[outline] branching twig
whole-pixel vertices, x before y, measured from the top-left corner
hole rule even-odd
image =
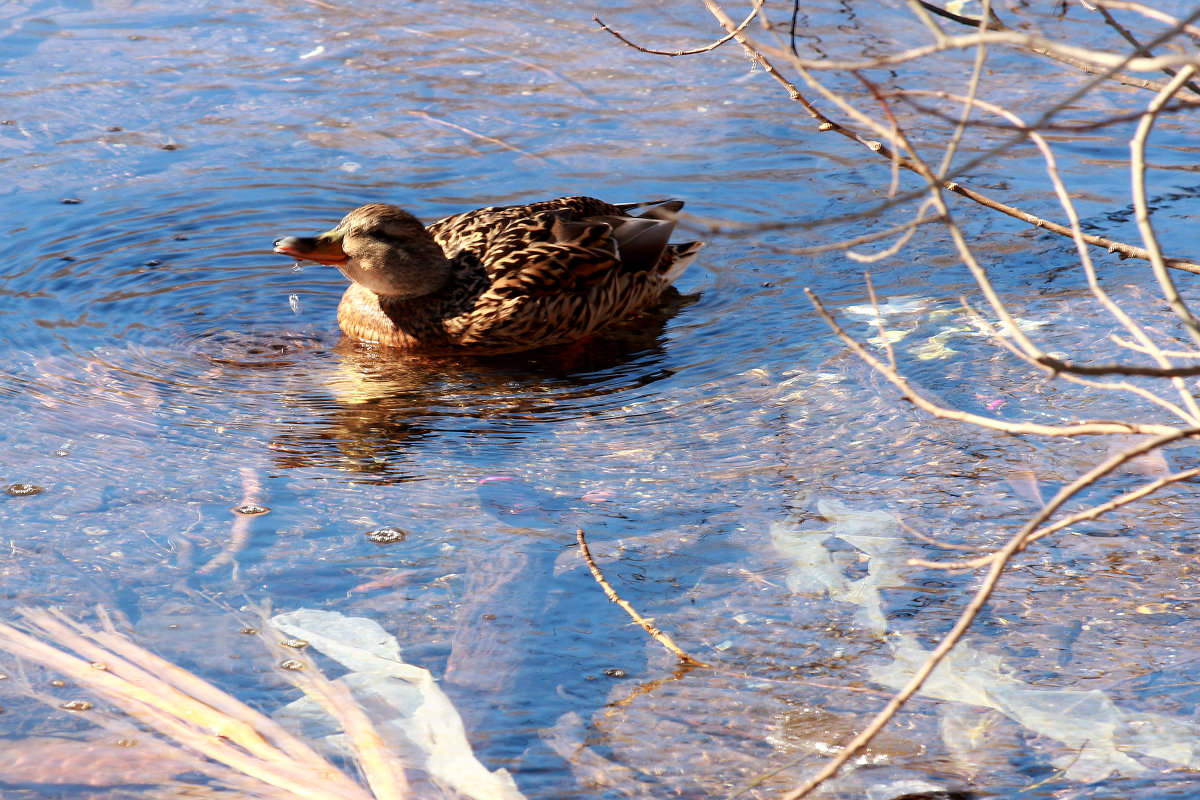
[[[750,58],[787,91],[791,99],[799,103],[818,124],[818,130],[836,132],[866,147],[877,155],[906,169],[919,173],[921,169],[908,158],[899,158],[881,142],[867,137],[828,118],[787,79],[779,72],[767,57],[770,48],[762,48],[749,39],[744,31],[738,32],[734,22],[714,0],[704,0],[705,5],[723,27],[734,36]],[[941,182],[942,188],[986,207],[1045,230],[1064,236],[1072,236],[1071,229],[991,198],[956,181]],[[1128,257],[1150,260],[1150,254],[1146,249],[1086,233],[1082,238],[1089,244]],[[808,71],[809,67],[828,68],[829,62],[811,62],[796,58],[783,48],[773,51],[790,62],[812,86],[822,89]],[[958,169],[968,170],[1014,145],[1015,141],[988,150]],[[1167,259],[1167,266],[1200,275],[1200,263],[1182,259]],[[1087,90],[1081,87],[1067,96],[1057,107],[1066,106]],[[883,64],[861,62],[848,69],[878,68]],[[1031,127],[1035,129],[1052,115],[1048,110]],[[824,95],[837,102],[836,98],[825,90]],[[1102,73],[1092,83],[1101,81],[1105,77]],[[1200,17],[1199,9],[1192,17]],[[978,45],[981,40],[974,40],[973,44]],[[870,121],[858,115],[865,123]]]
[[[836,773],[883,728],[919,689],[946,655],[955,647],[989,599],[1010,560],[1028,544],[1029,536],[1075,494],[1129,460],[1168,443],[1184,438],[1200,437],[1200,428],[1177,430],[1145,441],[1106,460],[1063,488],[1001,548],[992,557],[989,570],[982,583],[951,629],[905,685],[873,719],[869,725],[833,758],[811,779],[796,790],[784,796],[783,800],[799,800]]]
[[[1149,50],[1141,44],[1135,36],[1113,16],[1103,4],[1097,4],[1097,9],[1107,24],[1111,27],[1124,39],[1130,44],[1134,46],[1139,54],[1150,55]],[[1187,80],[1184,85],[1194,94],[1200,94],[1200,88],[1193,81]],[[1176,71],[1170,68],[1165,68],[1163,72],[1172,77],[1176,76]]]
[[[1055,426],[1030,423],[1014,423],[941,407],[920,395],[904,377],[876,358],[842,328],[810,289],[805,289],[806,293],[818,313],[835,334],[861,359],[875,369],[900,390],[904,397],[926,412],[938,418],[949,419],[1007,433],[1038,435],[1052,437],[1066,437],[1086,435],[1135,434],[1164,435],[1176,431],[1171,426],[1117,421],[1093,421]]]
[[[1097,0],[1097,5],[1128,8],[1167,25],[1143,44],[1105,11],[1104,16],[1134,46],[1129,52],[1113,52],[1061,42],[1006,26],[983,0],[981,18],[967,19],[923,0],[908,0],[908,6],[929,35],[929,43],[868,58],[819,58],[796,52],[793,20],[791,42],[780,41],[760,4],[753,9],[778,46],[762,44],[724,12],[718,0],[702,0],[727,34],[720,41],[736,40],[748,57],[802,106],[821,132],[835,132],[888,161],[892,183],[879,189],[888,199],[842,219],[868,217],[925,196],[913,219],[882,232],[868,232],[849,241],[796,250],[808,254],[838,247],[856,261],[873,261],[900,251],[920,224],[938,221],[988,303],[990,323],[979,316],[978,325],[1024,362],[1053,376],[1103,392],[1123,391],[1150,404],[1155,416],[1117,420],[1096,419],[1048,424],[1013,422],[947,408],[922,395],[903,373],[887,335],[882,336],[884,355],[867,348],[844,330],[810,289],[804,289],[817,313],[854,354],[928,415],[1008,434],[1053,437],[1140,435],[1143,439],[1100,461],[1063,487],[993,554],[936,565],[914,560],[908,563],[947,569],[987,567],[987,574],[952,628],[908,682],[841,753],[787,799],[800,798],[836,772],[866,744],[919,689],[938,664],[961,639],[991,595],[1012,558],[1040,538],[1138,502],[1162,488],[1200,479],[1200,467],[1164,476],[1079,511],[1061,513],[1066,504],[1128,462],[1175,441],[1200,439],[1200,404],[1184,377],[1200,375],[1199,355],[1160,346],[1167,335],[1136,319],[1106,292],[1092,258],[1092,246],[1151,263],[1166,302],[1200,348],[1200,322],[1177,291],[1168,268],[1200,274],[1200,261],[1165,258],[1151,226],[1144,178],[1146,141],[1157,118],[1168,110],[1187,109],[1197,101],[1174,97],[1184,86],[1199,94],[1200,58],[1193,47],[1179,48],[1177,39],[1192,32],[1200,7],[1179,20],[1124,0]],[[1092,297],[1123,329],[1130,341],[1114,337],[1116,343],[1149,357],[1139,364],[1107,363],[1090,351],[1074,358],[1058,355],[1021,326],[948,207],[948,192],[1073,241]],[[1089,118],[1090,130],[1139,119],[1131,146],[1135,212],[1144,247],[1086,232],[1042,130],[1063,129],[1062,121],[1109,79],[1154,90],[1157,94],[1144,112]],[[983,99],[984,68],[992,47],[1055,58],[1087,73],[1026,119]],[[978,169],[996,170],[996,160],[1031,142],[1037,148],[1066,222],[1060,224],[992,199],[953,179]],[[962,52],[973,49],[973,65],[968,79],[960,57],[953,64],[969,83],[965,93],[890,88],[880,74],[937,54]],[[915,123],[897,114],[895,101],[923,95],[955,101],[961,110],[941,117],[952,125],[936,160],[929,157],[927,111]],[[965,157],[961,144],[972,125],[1002,133]],[[759,232],[821,224],[807,220],[728,228]],[[1179,68],[1170,82],[1145,81],[1126,74]],[[864,257],[849,248],[896,236],[882,252]],[[875,289],[868,273],[867,288],[879,333],[887,334]],[[934,15],[974,28],[969,35],[951,35]],[[911,191],[898,180],[902,169],[920,177],[923,187]],[[1148,381],[1094,380],[1086,376],[1127,376],[1161,380],[1147,389]],[[847,94],[835,81],[853,78],[866,92]],[[1173,384],[1179,397],[1159,393],[1163,380]],[[1007,126],[974,119],[978,112],[1005,122]],[[1164,411],[1184,424],[1159,424]]]
[[[1164,487],[1189,480],[1200,475],[1200,468],[1194,468],[1165,476],[1110,500],[1072,514],[1054,523],[1040,528],[1030,533],[1021,549],[1025,549],[1029,544],[1050,534],[1082,522],[1095,519],[1116,509],[1130,504],[1146,497]],[[922,559],[909,559],[906,563],[911,566],[918,566],[936,569],[974,569],[988,565],[996,558],[995,552],[984,556],[952,562],[935,562]]]
[[[1159,282],[1165,299],[1189,332],[1196,343],[1200,345],[1200,322],[1187,306],[1177,289],[1167,269],[1151,223],[1145,188],[1145,144],[1150,131],[1163,105],[1198,71],[1195,66],[1187,65],[1149,105],[1131,142],[1131,170],[1136,220],[1148,250],[1155,275]]]
[[[1097,72],[1097,66],[1087,62],[1044,47],[1030,46],[1029,51],[1038,55],[1052,59],[1085,72],[1093,73]],[[955,14],[924,0],[917,0],[921,6],[933,13],[962,25],[977,29],[982,25],[982,20]],[[1124,85],[1160,92],[1164,84],[1119,73],[1115,73],[1107,77]],[[989,7],[986,29],[999,32],[1015,32],[1012,28],[1001,21]],[[1117,26],[1122,35],[1140,49],[1141,45],[1127,35],[1127,31]],[[1162,21],[1174,25],[1179,21],[1162,14]],[[1200,87],[1189,86],[1195,93],[1200,94]],[[1166,73],[1173,75],[1175,73],[1166,67]],[[1107,20],[1110,16],[1101,8]]]

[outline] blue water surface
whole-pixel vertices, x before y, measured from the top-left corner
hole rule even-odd
[[[236,635],[255,607],[324,609],[375,619],[400,641],[406,660],[431,670],[458,707],[480,760],[511,771],[526,797],[698,797],[775,796],[811,773],[886,700],[867,669],[891,661],[889,638],[872,631],[854,604],[796,582],[805,569],[779,542],[780,529],[804,531],[857,581],[880,559],[835,527],[827,501],[898,516],[914,531],[888,552],[899,579],[884,593],[889,636],[910,632],[928,645],[945,632],[976,584],[973,575],[905,566],[908,557],[944,558],[944,547],[998,546],[1047,496],[1103,455],[1105,444],[1017,439],[931,420],[846,349],[813,312],[806,287],[836,310],[868,303],[862,265],[837,252],[805,257],[787,251],[905,222],[911,202],[864,221],[855,216],[887,195],[891,171],[856,143],[825,133],[732,43],[698,57],[665,58],[634,52],[597,28],[592,13],[642,43],[673,50],[708,43],[721,34],[701,3],[411,2],[134,3],[46,0],[0,5],[0,202],[5,223],[0,295],[0,482],[41,490],[0,494],[0,617],[32,605],[90,620],[103,605],[135,640],[270,712],[297,693],[241,668],[258,642]],[[391,353],[342,339],[334,315],[346,281],[329,267],[291,264],[270,252],[275,237],[324,231],[359,203],[393,202],[430,221],[464,209],[574,194],[624,201],[677,197],[687,202],[686,236],[709,242],[664,308],[578,347],[497,359],[431,358]],[[1040,545],[982,617],[972,647],[998,657],[1025,684],[1103,690],[1121,707],[1195,726],[1191,686],[1195,613],[1162,595],[1192,596],[1194,507],[1170,492],[1135,515],[1116,516]],[[968,412],[1047,422],[1162,413],[1131,397],[1096,399],[1082,387],[1052,385],[978,334],[959,304],[979,294],[941,227],[927,226],[899,253],[870,266],[909,377],[933,399]],[[826,797],[861,797],[908,779],[1023,797],[1167,797],[1186,777],[1127,773],[1088,783],[1056,772],[1072,751],[1001,717],[973,756],[951,741],[945,707],[919,702]],[[1041,320],[1048,349],[1106,350],[1111,323],[1088,303],[1072,245],[960,203],[952,206],[1018,317]],[[1130,126],[1061,137],[1060,164],[1088,224],[1136,240],[1122,168]],[[866,57],[927,35],[900,4],[829,4],[802,9],[799,46]],[[1164,119],[1154,193],[1163,237],[1174,252],[1189,245],[1197,191],[1194,137]],[[1025,146],[984,161],[963,178],[1039,213],[1057,214],[1038,163]],[[580,528],[619,593],[715,670],[685,670],[606,599],[576,551]],[[0,683],[0,739],[89,734],[78,718],[45,709]],[[1070,83],[1000,52],[993,72],[1019,71],[1000,94],[1018,109]],[[1112,292],[1153,309],[1146,269],[1097,255]],[[970,55],[925,67],[928,81],[962,91]],[[1079,102],[1137,112],[1148,96],[1113,88]],[[12,782],[13,797],[95,796],[25,779]],[[852,334],[871,338],[873,314],[838,311]],[[988,148],[1000,134],[984,131],[964,144],[965,157]],[[365,534],[391,525],[404,541],[378,545]],[[791,4],[768,4],[773,22],[790,20]],[[232,510],[250,503],[270,510],[252,517]]]

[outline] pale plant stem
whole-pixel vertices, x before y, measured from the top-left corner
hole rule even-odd
[[[833,131],[866,147],[877,154],[892,161],[896,156],[880,142],[868,139],[851,129],[830,120],[801,93],[796,86],[779,72],[765,55],[764,50],[779,55],[793,65],[809,85],[843,109],[849,115],[884,138],[888,138],[888,131],[846,104],[819,84],[798,57],[786,49],[761,48],[743,32],[735,33],[737,26],[714,0],[704,0],[705,5],[723,27],[734,36],[751,60],[787,91],[790,99],[801,104],[807,113],[819,123],[818,131]],[[992,199],[956,182],[944,181],[944,188],[986,207],[1040,228],[1065,236],[1072,235],[1068,228]],[[1114,72],[1115,68],[1098,74],[1043,113],[1031,127],[1040,128],[1049,123],[1058,113],[1106,79]],[[1143,249],[1089,233],[1084,239],[1090,244],[1118,253],[1125,257],[1149,258]],[[967,172],[1007,151],[1024,139],[1015,137],[983,152],[958,167],[960,172]],[[883,202],[860,214],[856,218],[873,217],[892,207],[915,197],[917,193],[906,192]],[[1170,267],[1200,274],[1200,264],[1180,259],[1170,259]],[[753,226],[754,230],[766,231],[781,228],[816,227],[817,221],[808,226],[792,222]],[[1173,33],[1169,32],[1157,38],[1152,45],[1169,39]],[[829,62],[813,62],[814,67],[824,68]],[[919,171],[916,167],[903,160],[901,165]],[[1200,16],[1199,9],[1194,16]]]
[[[1193,468],[1157,479],[1152,482],[1106,502],[1075,513],[1052,524],[1039,528],[1028,535],[1025,546],[1050,534],[1084,521],[1092,520],[1112,511],[1146,497],[1164,487],[1200,476],[1200,468]],[[976,569],[987,565],[995,558],[995,554],[991,553],[984,556],[952,562],[936,562],[914,558],[907,561],[907,565],[936,569],[951,570]]]
[[[941,42],[946,38],[946,34],[933,18],[929,11],[918,2],[914,0],[907,0],[907,4],[916,17],[922,22],[936,41]]]
[[[1107,391],[1117,391],[1128,392],[1148,401],[1182,420],[1190,422],[1190,414],[1179,406],[1146,389],[1124,381],[1114,382],[1104,382],[1087,379],[1065,372],[1061,372],[1054,376],[1073,383]],[[1035,366],[1039,366],[1018,349],[1014,347],[1000,334],[998,330],[963,298],[963,306],[972,319],[993,341],[1018,358]]]
[[[634,43],[599,19],[598,15],[593,15],[592,19],[603,29],[623,43],[643,53],[673,57],[694,55],[711,51],[732,39],[752,21],[758,14],[765,0],[755,0],[754,6],[746,18],[735,29],[724,36],[706,46],[685,50],[669,51],[647,48]]]
[[[1145,181],[1145,147],[1147,138],[1163,106],[1197,71],[1195,66],[1187,64],[1150,103],[1137,128],[1131,143],[1131,164],[1132,192],[1137,224],[1150,255],[1150,263],[1162,290],[1164,299],[1183,323],[1196,343],[1200,345],[1200,322],[1186,305],[1169,273],[1150,220]]]
[[[1052,361],[1019,327],[998,295],[984,269],[978,262],[944,200],[945,183],[934,175],[898,127],[884,127],[849,103],[839,94],[829,89],[793,59],[793,64],[809,86],[840,108],[848,115],[907,152],[909,156],[908,165],[928,182],[929,194],[950,234],[957,251],[996,314],[1030,357],[1042,364]],[[712,0],[703,0],[714,14],[724,26],[733,23]],[[756,47],[749,46],[742,34],[738,39],[752,56],[766,62]]]
[[[1132,350],[1136,352],[1146,353],[1147,351],[1140,345],[1136,343],[1124,340],[1115,334],[1111,334],[1109,338],[1118,346]],[[1187,359],[1200,359],[1200,352],[1192,351],[1180,351],[1162,350],[1163,354],[1168,358]]]
[[[1128,29],[1124,26],[1102,5],[1096,5],[1097,9],[1107,24],[1121,36],[1127,43],[1131,45],[1139,51],[1145,50],[1141,44]],[[1168,75],[1174,77],[1176,74],[1175,70],[1167,69],[1163,71]],[[1195,91],[1194,85],[1189,85],[1189,89]],[[1146,55],[1150,55],[1147,51]]]
[[[1100,283],[1086,242],[1075,206],[1062,180],[1052,151],[1045,139],[1036,131],[1029,130],[1030,139],[1042,154],[1048,175],[1060,204],[1069,221],[1073,237],[1091,292],[1110,314],[1120,322],[1142,345],[1161,369],[1169,369],[1173,366],[1163,352],[1138,323],[1134,320],[1109,296]],[[1182,419],[1190,424],[1200,424],[1200,406],[1182,378],[1175,377],[1171,379],[1187,411],[1185,415],[1174,403],[1164,407],[1179,410]],[[971,103],[1007,120],[1016,127],[1025,127],[1022,119],[1008,110],[988,102],[970,98],[953,98]]]
[[[886,66],[882,61],[836,66],[830,61],[806,61],[782,49],[760,47],[743,33],[736,37],[751,57],[766,64],[766,53],[781,57],[791,63],[810,85],[835,102],[828,92],[818,87],[808,70],[861,70]],[[1047,109],[1028,127],[1036,130],[1043,127],[1062,111],[1093,90],[1117,70],[1126,67],[1132,68],[1133,56],[1128,56],[1117,60],[1111,68],[1095,75]],[[967,172],[982,164],[988,163],[1025,139],[1023,134],[982,152],[959,168],[959,172]],[[1176,36],[1181,28],[1200,17],[1200,7],[1189,16],[1149,43],[1147,47],[1158,46]],[[733,23],[713,0],[704,0],[705,4],[727,30]],[[855,112],[855,118],[873,128],[877,127],[871,120]],[[1184,63],[1194,63],[1200,60],[1194,56]],[[837,103],[844,111],[848,108],[847,104]],[[976,46],[979,42],[972,40],[969,46]]]
[[[1200,37],[1200,29],[1189,25],[1180,25],[1180,20],[1166,13],[1137,2],[1129,2],[1125,0],[1094,0],[1093,5],[1108,9],[1129,10],[1156,21],[1172,26],[1177,26],[1180,30],[1193,36]]]
[[[973,110],[973,105],[978,93],[980,79],[987,55],[987,46],[981,43],[976,49],[970,78],[968,82],[966,98],[962,105],[962,110],[959,120],[955,126],[936,173],[939,180],[945,181],[950,173],[954,157],[964,135]],[[986,25],[986,21],[991,15],[990,0],[983,0],[979,23],[982,30]],[[909,5],[918,9],[920,14],[928,17],[928,12],[915,0],[909,0]]]
[[[1060,44],[1037,35],[1006,31],[986,31],[956,36],[945,36],[935,43],[868,60],[803,59],[797,56],[791,59],[796,65],[816,70],[851,72],[858,70],[894,68],[944,52],[972,49],[980,45],[1001,45],[1020,50],[1034,50],[1072,59],[1105,70],[1097,74],[1107,81],[1117,70],[1126,69],[1133,72],[1154,72],[1173,67],[1181,67],[1198,63],[1196,54],[1177,54],[1154,57],[1139,57],[1132,54],[1118,55],[1091,49]],[[1174,37],[1185,27],[1200,17],[1199,9],[1159,37],[1145,45],[1148,50]]]
[[[957,250],[989,304],[1028,357],[1052,372],[1066,366],[1051,358],[1020,329],[992,284],[985,270],[975,257],[959,227],[951,215],[942,195],[946,185],[929,170],[898,128],[883,126],[854,107],[837,93],[830,90],[801,65],[800,60],[785,52],[784,57],[789,58],[805,82],[849,116],[906,151],[910,155],[909,166],[928,181],[930,194],[949,232]],[[758,47],[742,33],[737,35],[737,39],[749,55],[789,88],[795,98],[800,93],[774,69]],[[710,11],[728,31],[732,28],[733,22],[714,0],[703,0]],[[878,142],[870,148],[878,152],[884,148]],[[1042,114],[1043,122],[1053,109]],[[815,110],[806,100],[805,107]],[[860,136],[855,138],[867,144]]]
[[[1086,435],[1129,434],[1163,435],[1177,430],[1171,426],[1114,421],[1098,421],[1056,426],[1031,423],[1013,423],[969,413],[943,408],[925,398],[904,378],[874,356],[842,328],[810,289],[804,289],[818,314],[838,337],[862,360],[881,374],[901,391],[904,397],[920,408],[938,418],[949,419],[1007,433],[1063,437]]]

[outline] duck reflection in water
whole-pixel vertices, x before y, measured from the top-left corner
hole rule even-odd
[[[512,444],[539,423],[602,412],[604,395],[617,396],[672,375],[663,343],[667,321],[697,299],[669,288],[656,307],[639,313],[595,335],[570,344],[517,354],[476,356],[429,356],[345,340],[334,346],[335,365],[313,388],[287,398],[296,413],[278,429],[270,444],[279,467],[333,467],[354,473],[358,481],[387,484],[413,479],[416,468],[407,451],[431,435],[472,433],[480,444]]]

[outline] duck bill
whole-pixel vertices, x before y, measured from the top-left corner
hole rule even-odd
[[[317,237],[286,237],[276,240],[274,244],[274,252],[300,260],[306,260],[329,265],[343,265],[348,259],[341,245],[342,237],[340,232],[330,232]]]

